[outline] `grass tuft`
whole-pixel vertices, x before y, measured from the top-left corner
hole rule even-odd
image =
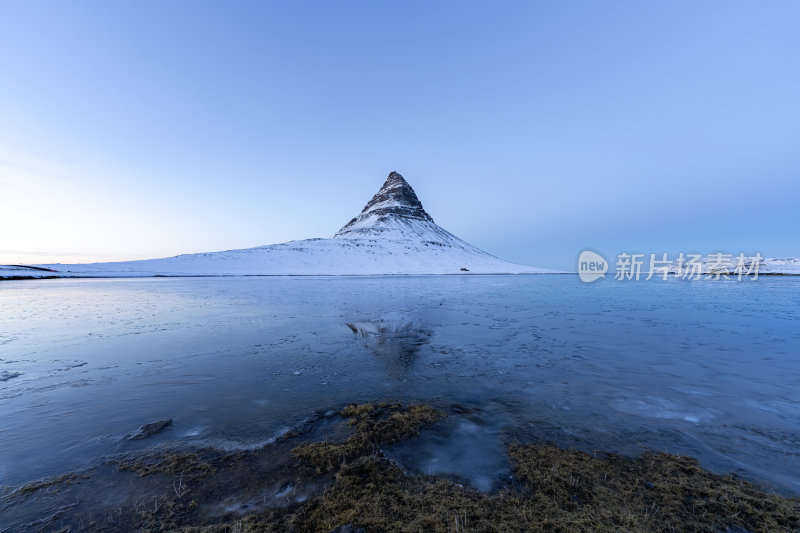
[[[431,424],[445,416],[443,412],[425,405],[413,405],[406,408],[396,404],[381,404],[376,406],[371,404],[351,404],[342,410],[341,415],[350,418],[349,424],[353,427],[353,435],[343,442],[321,442],[302,444],[292,451],[293,455],[316,468],[319,473],[330,472],[359,457],[377,453],[381,444],[389,444],[410,438],[416,435],[423,426]]]
[[[204,460],[196,453],[175,453],[163,451],[145,455],[135,455],[116,460],[112,463],[121,471],[130,471],[138,473],[142,477],[158,473],[176,475],[184,475],[188,477],[201,477],[215,473],[216,469],[208,462]]]

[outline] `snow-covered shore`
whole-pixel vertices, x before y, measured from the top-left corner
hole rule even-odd
[[[17,277],[36,278],[59,277],[122,277],[189,276],[276,275],[353,275],[434,274],[514,274],[547,273],[555,271],[524,266],[501,260],[477,249],[448,247],[435,243],[378,238],[374,239],[311,239],[253,248],[206,253],[181,255],[169,258],[134,261],[84,264],[57,264],[35,265],[49,270],[39,270],[22,267],[0,267],[0,277],[8,278]]]

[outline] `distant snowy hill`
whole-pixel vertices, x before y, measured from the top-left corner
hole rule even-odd
[[[518,265],[495,257],[465,242],[437,225],[425,210],[411,187],[399,173],[392,172],[377,194],[367,204],[360,214],[345,225],[331,239],[311,239],[245,249],[183,255],[160,259],[107,263],[38,265],[34,267],[0,267],[0,277],[113,277],[227,275],[382,275],[391,274],[546,273],[555,271]]]
[[[800,258],[766,258],[761,264],[759,271],[763,273],[778,274],[789,274],[800,275]]]
[[[690,272],[698,272],[703,275],[716,274],[737,276],[738,256],[731,253],[731,255],[719,261],[708,257],[701,257],[697,262],[697,271],[693,270],[690,264],[686,262],[680,265],[676,261],[667,269],[671,274],[680,273],[690,276]],[[756,258],[748,256],[744,258],[743,265],[739,267],[743,275],[748,274],[752,276],[756,269],[759,274],[773,275],[777,274],[788,275],[800,275],[800,258],[760,258],[757,270],[754,263]]]

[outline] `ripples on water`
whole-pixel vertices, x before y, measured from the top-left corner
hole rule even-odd
[[[314,413],[352,402],[387,400],[429,401],[458,414],[417,440],[388,449],[386,453],[420,472],[455,475],[486,491],[509,473],[502,447],[512,439],[545,439],[561,445],[634,454],[648,448],[697,456],[705,467],[770,482],[783,492],[800,494],[800,278],[762,278],[756,281],[657,281],[580,283],[574,275],[346,278],[218,278],[0,282],[0,484],[11,485],[93,464],[104,455],[166,444],[209,445],[232,450],[265,444]],[[145,423],[173,418],[173,425],[149,439],[134,441],[123,438]]]

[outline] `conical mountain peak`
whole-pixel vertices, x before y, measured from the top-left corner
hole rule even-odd
[[[397,220],[414,221],[421,221],[433,223],[433,219],[427,214],[413,189],[399,173],[392,171],[381,188],[365,206],[359,216],[353,219],[336,233],[335,237],[339,237],[356,232],[360,232],[393,222]]]

